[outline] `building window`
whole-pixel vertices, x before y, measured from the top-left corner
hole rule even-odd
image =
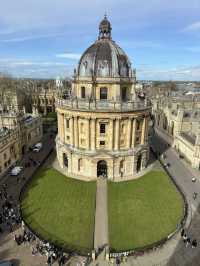
[[[82,171],[81,170],[83,166],[83,159],[80,158],[78,161],[78,171]]]
[[[7,156],[5,152],[4,155],[4,160],[6,160]]]
[[[101,89],[100,87],[100,100],[107,100],[107,88],[106,87],[102,87]]]
[[[67,140],[69,141],[70,140],[70,136],[67,136]]]
[[[104,123],[100,123],[100,134],[105,134],[106,130],[106,125]]]
[[[67,119],[66,122],[66,128],[69,129],[69,119]]]
[[[138,135],[136,138],[136,144],[139,144],[140,142],[140,137]]]
[[[85,87],[81,87],[81,98],[85,98]]]
[[[127,99],[127,89],[128,88],[125,87],[121,88],[121,97],[122,101],[126,101]]]
[[[63,155],[63,160],[64,166],[68,167],[68,158],[66,154],[64,152]]]
[[[139,130],[140,130],[140,121],[137,120],[136,123],[136,129]]]
[[[105,141],[100,141],[100,146],[105,146]]]

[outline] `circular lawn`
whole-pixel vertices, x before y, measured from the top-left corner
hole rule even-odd
[[[117,183],[113,182],[108,182],[108,209],[109,231],[109,241],[111,250],[118,252],[123,251],[131,250],[144,247],[150,245],[159,241],[166,237],[174,231],[175,231],[184,214],[184,204],[182,196],[166,173],[162,171],[151,171],[140,178],[135,180]]]
[[[40,169],[35,175],[27,187],[21,198],[21,208],[23,219],[35,233],[43,239],[62,247],[71,250],[85,254],[93,249],[93,243],[95,207],[96,182],[87,182],[71,179],[73,178],[68,178],[54,169]]]

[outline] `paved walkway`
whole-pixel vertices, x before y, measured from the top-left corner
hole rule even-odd
[[[97,250],[100,248],[100,249],[104,246],[108,244],[108,220],[107,201],[107,180],[99,179],[97,181],[96,204],[95,223],[94,248]]]

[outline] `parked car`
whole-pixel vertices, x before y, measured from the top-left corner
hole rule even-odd
[[[0,266],[13,266],[13,263],[10,261],[0,261]]]
[[[196,178],[194,177],[192,177],[192,182],[196,182]]]
[[[36,144],[35,145],[33,149],[34,152],[39,152],[42,148],[42,143],[41,142]]]
[[[11,170],[10,175],[12,176],[16,176],[22,171],[23,167],[21,166],[16,166]]]

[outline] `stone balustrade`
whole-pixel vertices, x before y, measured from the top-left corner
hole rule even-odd
[[[149,109],[151,106],[149,102],[145,100],[146,101],[140,102],[142,101],[128,101],[124,102],[120,101],[100,100],[79,99],[72,99],[74,98],[64,99],[58,98],[56,102],[56,106],[68,109],[75,110],[79,109],[79,110],[104,111],[102,110],[118,112],[129,111],[133,111]]]

